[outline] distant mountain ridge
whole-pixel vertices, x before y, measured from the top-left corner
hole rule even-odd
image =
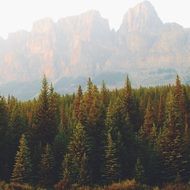
[[[31,32],[20,31],[10,34],[6,40],[0,39],[0,93],[5,94],[16,94],[19,90],[16,84],[23,83],[28,84],[34,81],[40,81],[44,73],[52,81],[60,85],[60,81],[63,81],[63,88],[58,89],[63,92],[71,92],[74,88],[64,87],[64,78],[75,83],[69,86],[78,86],[77,78],[85,78],[89,77],[96,78],[101,75],[103,80],[106,80],[107,73],[114,76],[128,73],[134,82],[134,86],[143,85],[152,85],[163,84],[174,81],[173,80],[178,72],[184,82],[190,82],[190,29],[186,29],[175,23],[163,23],[160,19],[151,3],[147,0],[128,10],[118,31],[111,30],[107,19],[103,18],[98,11],[89,11],[77,16],[63,18],[55,23],[49,18],[42,19],[34,23]],[[116,77],[114,82],[110,86],[115,87],[120,85],[121,81]],[[31,93],[27,98],[33,97],[35,93]],[[7,88],[11,83],[11,89]],[[18,92],[24,96],[24,92]],[[156,75],[158,80],[154,79]]]

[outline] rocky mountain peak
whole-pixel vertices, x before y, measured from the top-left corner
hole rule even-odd
[[[133,8],[129,9],[129,10],[126,14],[123,19],[123,22],[120,28],[120,31],[129,32],[157,32],[160,27],[162,26],[162,22],[158,16],[154,8],[150,2],[148,1],[143,1],[143,2],[137,5]]]
[[[65,34],[65,36],[69,36],[73,39],[79,39],[83,41],[89,41],[94,40],[92,41],[100,40],[104,39],[110,32],[109,24],[108,20],[102,17],[99,12],[94,10],[90,10],[79,15],[75,16],[68,17],[60,19],[57,24],[57,29],[58,27],[60,32]]]
[[[52,19],[50,18],[45,18],[43,19],[42,19],[38,21],[36,21],[33,25],[32,32],[35,33],[45,33],[51,31],[54,27],[54,23]]]

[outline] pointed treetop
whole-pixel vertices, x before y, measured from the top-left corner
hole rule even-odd
[[[125,90],[127,94],[131,95],[132,87],[131,88],[131,83],[129,79],[128,74],[125,82]]]
[[[176,85],[179,84],[181,85],[181,83],[179,75],[177,75],[176,78]]]
[[[83,94],[81,85],[78,86],[77,96],[81,97]]]
[[[48,92],[49,87],[48,82],[46,77],[45,74],[42,80],[42,84],[40,97],[41,96],[45,96],[49,93]]]
[[[91,91],[93,88],[93,83],[91,79],[92,78],[89,78],[87,84],[88,91]]]
[[[30,183],[31,179],[32,166],[31,164],[30,151],[27,144],[28,144],[24,134],[23,134],[20,139],[19,144],[19,150],[18,150],[15,158],[15,162],[11,179],[12,182],[23,183]]]
[[[102,82],[102,88],[100,89],[106,89],[106,84],[104,80]]]
[[[51,82],[50,86],[49,90],[50,88],[50,94],[53,94],[54,92],[54,88],[52,83]]]
[[[46,75],[44,75],[42,81],[42,85],[44,86],[48,85],[48,81],[47,80]]]

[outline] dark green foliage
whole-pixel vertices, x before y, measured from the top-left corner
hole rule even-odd
[[[0,139],[3,139],[6,132],[6,130],[8,123],[8,115],[7,110],[6,103],[4,98],[0,97]]]
[[[86,132],[84,128],[84,126],[79,123],[78,123],[74,129],[68,148],[68,157],[65,158],[64,165],[65,169],[64,167],[64,178],[65,176],[65,172],[70,175],[71,181],[76,182],[80,184],[89,184],[90,182],[89,176],[88,171],[89,173],[88,164],[88,154],[89,154],[87,137]],[[70,163],[69,170],[68,167],[68,158]]]
[[[39,172],[39,183],[43,186],[47,187],[53,185],[55,177],[54,174],[55,176],[55,171],[54,169],[55,163],[52,151],[50,145],[47,144],[45,147],[45,148],[41,156],[41,159],[39,169],[40,169]]]
[[[51,189],[56,182],[56,189],[69,189],[82,187],[86,185],[95,186],[116,182],[123,180],[135,178],[138,182],[150,185],[159,185],[172,181],[179,182],[189,182],[190,169],[190,86],[181,84],[179,77],[177,75],[176,84],[172,85],[146,88],[132,89],[128,76],[125,85],[123,89],[108,90],[104,82],[100,90],[89,78],[86,89],[83,93],[80,85],[76,94],[62,96],[54,92],[53,85],[49,86],[45,76],[42,82],[42,86],[39,98],[24,102],[19,101],[13,97],[4,98],[0,98],[0,179],[7,180],[12,179],[15,188],[21,188],[18,183],[31,183],[37,186],[40,185]],[[104,188],[123,188],[133,186],[138,189],[149,188],[146,186],[140,186],[137,182],[127,181],[128,182],[117,183]],[[26,134],[22,137],[19,146],[19,139],[22,134]]]
[[[7,139],[8,123],[8,111],[5,99],[1,97],[0,98],[0,176],[2,179],[6,179],[4,175],[5,175],[5,171],[6,173],[8,169],[7,163],[8,159],[7,160],[6,150],[7,146],[6,145],[7,141],[6,137]],[[16,146],[15,149],[17,148]]]
[[[39,100],[38,107],[36,115],[36,121],[34,127],[34,131],[33,138],[40,142],[44,145],[48,143],[52,143],[55,137],[57,130],[57,122],[58,124],[56,113],[57,115],[56,104],[56,98],[52,87],[50,88],[50,92],[47,80],[44,76],[44,78],[42,82],[42,87],[41,92],[39,96]]]
[[[107,144],[105,150],[105,165],[104,176],[107,183],[111,183],[115,182],[119,180],[121,176],[120,175],[121,170],[119,156],[117,143],[113,141],[111,134],[112,133],[108,133],[107,140]]]
[[[135,167],[135,179],[136,181],[141,183],[144,184],[145,182],[145,173],[144,168],[142,164],[140,159],[138,157]]]
[[[66,180],[71,181],[71,170],[72,168],[71,167],[72,163],[71,162],[70,157],[67,153],[64,158],[63,165],[63,172],[62,176],[63,180]]]
[[[63,132],[58,133],[55,138],[55,140],[53,144],[53,151],[56,162],[55,163],[55,175],[57,181],[60,177],[60,173],[62,172],[62,168],[60,167],[63,161],[64,156],[66,152],[68,143],[68,138],[66,133],[62,131]]]
[[[144,138],[151,139],[151,135],[153,130],[154,124],[154,119],[153,110],[150,99],[148,101],[147,107],[145,113],[144,120],[143,129],[142,127],[143,133]]]
[[[177,175],[181,175],[184,169],[183,162],[184,162],[183,158],[184,150],[183,151],[184,145],[184,141],[183,136],[184,126],[182,120],[181,113],[178,106],[177,105],[175,97],[173,93],[169,92],[167,100],[166,110],[166,114],[165,127],[159,138],[159,147],[163,162],[163,171],[162,176],[165,180],[170,181],[174,180],[175,179]]]
[[[20,138],[19,150],[18,150],[15,158],[15,162],[13,171],[11,179],[12,182],[23,183],[29,183],[31,182],[32,174],[32,169],[30,153],[27,143],[27,141],[24,134],[23,136],[22,134],[21,140]]]
[[[163,126],[165,117],[164,104],[163,100],[163,96],[160,96],[158,108],[157,121],[158,130],[160,131]]]
[[[184,90],[178,75],[177,75],[175,87],[174,94],[176,101],[178,107],[180,112],[181,112],[181,114],[183,125],[185,122],[186,109],[185,102],[185,95]]]

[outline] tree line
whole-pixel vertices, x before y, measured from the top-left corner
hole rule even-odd
[[[189,182],[190,176],[190,85],[182,85],[178,75],[174,85],[145,88],[132,89],[130,79],[127,77],[123,88],[110,90],[107,88],[105,82],[99,89],[89,78],[85,92],[79,85],[77,92],[71,95],[63,95],[57,94],[54,90],[53,85],[48,83],[46,78],[44,77],[39,97],[29,101],[20,101],[13,97],[0,97],[0,179],[14,183],[38,185],[42,187],[51,187],[56,184],[76,184],[83,186],[106,185],[128,179],[134,179],[142,184],[157,185],[174,181]]]

